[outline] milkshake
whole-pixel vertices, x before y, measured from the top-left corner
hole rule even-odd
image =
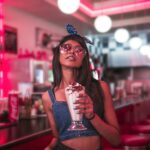
[[[78,112],[79,111],[74,109],[75,107],[74,103],[75,103],[76,100],[79,95],[80,94],[84,94],[85,92],[85,88],[81,85],[78,83],[74,83],[69,85],[67,85],[69,86],[65,88],[65,93],[67,101],[67,102],[69,109],[72,121],[72,123],[68,130],[84,130],[86,129],[82,123],[82,120],[83,114],[79,114]]]

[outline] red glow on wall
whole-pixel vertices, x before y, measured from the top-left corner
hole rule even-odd
[[[3,21],[4,17],[3,16],[3,0],[0,0],[0,97],[5,97],[8,91],[8,87],[10,86],[8,81],[7,78],[7,74],[8,70],[9,70],[7,66],[7,62],[4,57],[4,34]]]
[[[8,136],[8,131],[6,130],[1,130],[0,138],[0,142],[1,144],[5,144],[6,143],[8,139],[7,140]]]
[[[9,75],[10,69],[8,64],[8,60],[4,57],[5,55],[4,51],[0,51],[0,97],[7,97],[8,95],[8,93],[11,88],[10,82],[8,78],[8,73]]]
[[[96,9],[90,6],[89,4],[82,1],[81,0],[80,6],[80,10],[84,13],[90,17],[96,17],[103,14],[106,15],[120,14],[123,13],[136,11],[145,9],[150,8],[150,0],[139,0],[135,1],[135,0],[131,2],[127,2],[123,4],[122,3],[121,1],[120,4],[109,7],[103,7],[103,8],[101,7]]]

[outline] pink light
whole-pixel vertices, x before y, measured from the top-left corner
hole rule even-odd
[[[3,71],[0,71],[0,78],[3,78]]]
[[[2,52],[0,52],[0,62],[4,57],[4,53]]]
[[[3,16],[3,0],[0,0],[0,97],[2,97],[6,96],[6,95],[8,91],[8,86],[10,86],[8,81],[7,76],[8,70],[7,61],[5,61],[4,56],[4,51],[3,47],[4,43],[4,36],[3,32],[4,34],[3,21],[4,17]]]
[[[93,10],[82,3],[80,3],[80,5],[79,9],[84,13],[90,17],[94,17],[94,10]]]
[[[97,9],[93,9],[91,8],[87,5],[81,2],[80,5],[80,10],[84,13],[90,17],[96,17],[103,14],[108,15],[119,14],[127,12],[138,11],[136,10],[141,10],[145,9],[150,8],[150,0],[145,0],[141,1],[137,1],[136,3],[134,2],[127,3],[123,5],[120,5],[122,4],[116,6],[104,8],[102,10],[101,8]]]
[[[0,37],[0,43],[3,43],[4,41],[3,37]]]
[[[8,77],[9,72],[10,74],[11,69],[8,63],[8,60],[5,58],[3,61],[3,96],[6,97],[8,96],[8,93],[10,90],[12,88],[10,83],[11,83],[9,78]]]
[[[0,31],[3,31],[3,17],[4,16],[0,15]]]
[[[9,71],[10,73],[10,66],[8,65],[8,61],[4,56],[4,51],[0,51],[0,97],[4,97],[8,96],[8,93],[11,88],[11,86],[8,76]]]
[[[0,88],[0,97],[3,97],[4,93],[3,90],[4,92],[3,88]]]

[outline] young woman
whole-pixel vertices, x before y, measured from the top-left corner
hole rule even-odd
[[[88,50],[86,44],[87,40],[83,37],[75,33],[64,37],[59,44],[53,51],[54,52],[53,63],[54,83],[53,88],[43,94],[43,104],[49,120],[53,135],[53,139],[50,144],[44,150],[51,150],[56,149],[60,150],[62,149],[67,150],[71,149],[78,150],[100,150],[102,142],[101,137],[105,138],[109,142],[114,145],[118,145],[120,141],[119,127],[118,124],[113,106],[111,95],[107,84],[103,81],[98,81],[92,77],[92,73],[90,69],[89,56]],[[74,82],[77,82],[85,87],[85,94],[79,95],[79,96],[75,104],[75,109],[79,112],[77,113],[83,114],[83,124],[88,129],[79,131],[69,131],[68,129],[71,123],[71,116],[70,116],[66,100],[65,89],[69,84]]]

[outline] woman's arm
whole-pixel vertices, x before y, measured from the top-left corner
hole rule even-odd
[[[120,142],[120,134],[119,129],[120,131],[119,127],[115,112],[113,105],[112,98],[110,92],[110,90],[108,86],[104,81],[100,81],[100,83],[102,87],[104,94],[104,113],[105,121],[104,121],[97,115],[95,115],[95,116],[91,121],[92,124],[101,135],[112,144],[114,145],[118,145]]]
[[[52,148],[56,145],[58,138],[58,133],[55,122],[52,110],[51,107],[52,109],[52,105],[51,100],[49,96],[48,92],[45,92],[42,96],[43,106],[48,118],[49,123],[52,131],[53,137],[54,137],[50,143],[45,149],[46,150],[51,150],[51,148]]]
[[[76,106],[75,110],[76,109],[78,109],[79,113],[83,113],[87,119],[89,119],[94,127],[99,133],[101,135],[113,145],[118,145],[120,142],[120,138],[119,127],[115,113],[114,107],[113,106],[112,99],[108,85],[105,82],[101,81],[100,83],[102,87],[104,94],[104,113],[105,121],[100,118],[95,112],[94,114],[93,103],[91,99],[87,94],[79,96],[78,100],[75,102]]]

